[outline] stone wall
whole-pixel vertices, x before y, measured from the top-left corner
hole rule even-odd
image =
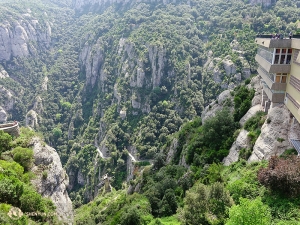
[[[11,123],[1,124],[0,126],[0,130],[2,130],[7,133],[13,136],[14,136],[18,137],[20,134],[19,126],[18,122],[13,122],[15,123]]]

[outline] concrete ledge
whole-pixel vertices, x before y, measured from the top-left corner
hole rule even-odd
[[[13,136],[19,137],[18,136],[20,135],[19,124],[18,122],[14,122],[16,123],[11,123],[1,124],[0,126],[0,130],[1,130]]]

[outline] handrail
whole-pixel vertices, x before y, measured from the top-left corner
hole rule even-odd
[[[257,33],[256,38],[265,38],[272,39],[273,38],[273,34],[258,34]],[[300,34],[294,34],[296,35],[292,35],[292,38],[296,39],[300,39]],[[280,34],[282,38],[283,37],[284,39],[284,35]]]

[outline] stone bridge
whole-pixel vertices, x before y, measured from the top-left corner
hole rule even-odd
[[[0,130],[2,130],[7,133],[13,136],[19,137],[18,136],[20,135],[19,123],[17,122],[10,122],[12,123],[0,124]]]

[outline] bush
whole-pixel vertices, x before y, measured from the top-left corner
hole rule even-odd
[[[27,148],[17,147],[12,151],[14,161],[18,162],[22,167],[23,165],[24,170],[27,171],[29,170],[32,164],[33,160],[33,150]]]
[[[251,155],[252,151],[250,149],[242,148],[239,153],[239,159],[241,159],[248,160],[248,159]]]
[[[260,183],[269,188],[273,191],[278,192],[285,195],[292,196],[299,196],[300,192],[300,159],[296,156],[292,156],[286,159],[283,159],[276,156],[272,156],[270,160],[267,168],[263,168],[259,170],[258,175],[258,179]]]
[[[241,198],[240,201],[240,205],[233,206],[229,211],[229,219],[226,224],[227,225],[242,225],[240,224],[247,225],[269,225],[271,222],[271,215],[270,210],[268,206],[263,204],[260,198],[257,198],[253,200],[245,199]]]
[[[6,151],[10,150],[11,146],[12,137],[8,134],[4,132],[1,129],[0,131],[0,154],[5,151]]]
[[[246,85],[250,84],[251,80],[252,79],[248,78],[245,80],[245,85]]]
[[[227,208],[231,206],[233,202],[228,192],[224,187],[223,184],[217,182],[210,186],[206,186],[200,183],[197,184],[187,192],[186,196],[184,200],[184,208],[179,210],[179,220],[184,224],[196,225],[203,224],[223,224],[227,216],[228,218],[228,212]]]
[[[257,129],[260,129],[264,122],[266,113],[265,113],[262,111],[258,111],[258,112],[246,121],[244,125],[244,129],[248,131],[253,131]]]

